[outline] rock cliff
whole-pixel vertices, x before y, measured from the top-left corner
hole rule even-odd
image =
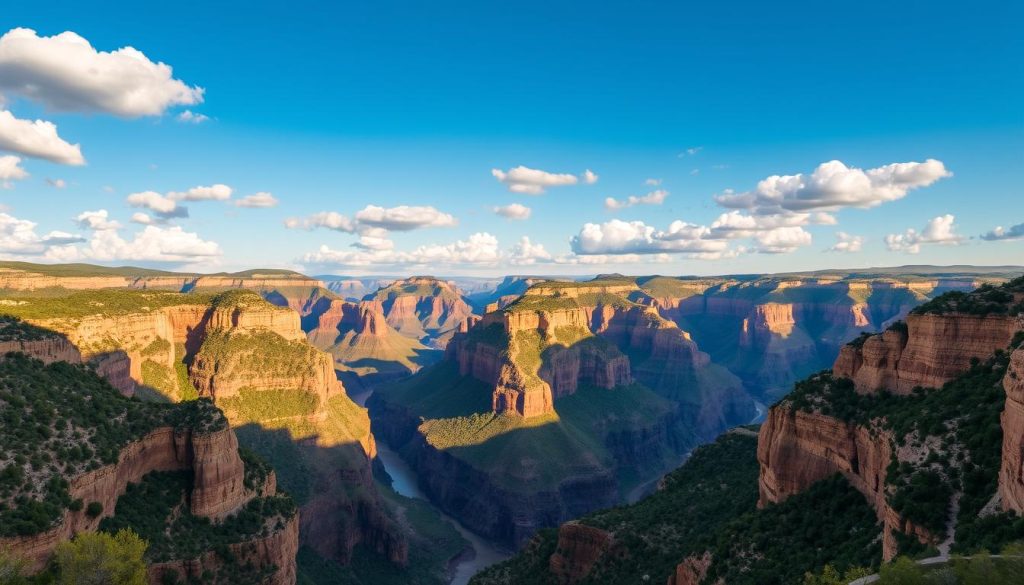
[[[1003,433],[1002,458],[999,476],[999,492],[1004,510],[1011,510],[1024,515],[1024,349],[1017,349],[1011,356],[1010,365],[1004,378],[1003,385],[1006,395],[1005,408],[1001,415],[1001,422]]]
[[[472,309],[466,302],[458,288],[452,283],[429,277],[422,276],[396,281],[363,298],[367,300],[380,302],[388,324],[400,333],[437,349],[444,349],[451,337],[473,318]]]

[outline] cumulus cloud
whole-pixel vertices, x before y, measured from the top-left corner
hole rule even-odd
[[[185,110],[179,114],[176,118],[179,122],[193,124],[200,124],[209,120],[209,117],[200,113],[195,113],[190,110]]]
[[[408,206],[404,205],[390,208],[369,205],[355,214],[356,221],[361,225],[371,227],[381,228],[392,231],[408,231],[420,228],[431,227],[451,227],[456,225],[457,221],[452,215],[442,212],[431,206]]]
[[[215,184],[211,186],[199,186],[191,188],[183,192],[169,192],[166,198],[176,201],[194,201],[217,200],[225,200],[230,198],[233,192],[232,188],[223,184]]]
[[[637,205],[661,205],[669,194],[666,190],[659,189],[642,196],[630,196],[624,200],[617,200],[611,197],[606,198],[604,203],[606,210],[617,210],[630,207]]]
[[[722,252],[728,247],[727,241],[704,239],[708,232],[707,228],[679,221],[673,222],[667,231],[659,231],[641,221],[628,222],[615,219],[601,224],[588,223],[583,226],[578,234],[570,239],[571,249],[578,255],[632,254],[693,253]]]
[[[249,195],[235,201],[235,206],[245,208],[269,208],[277,206],[280,201],[268,192],[257,192],[257,193]]]
[[[581,179],[588,184],[596,183],[599,177],[588,169],[579,177],[573,174],[557,173],[552,173],[523,166],[518,166],[506,171],[495,168],[490,172],[497,180],[505,184],[511,192],[533,195],[543,194],[547,188],[577,184]]]
[[[57,189],[64,189],[67,185],[66,181],[62,179],[58,178],[47,178],[46,181],[47,184]]]
[[[996,227],[991,231],[981,235],[980,238],[989,241],[1014,240],[1024,239],[1024,223],[1020,223],[1009,228],[1004,228],[1001,226]]]
[[[75,222],[82,228],[93,230],[116,230],[122,227],[120,223],[115,220],[110,219],[107,210],[102,209],[94,211],[84,211],[74,218]]]
[[[13,186],[9,181],[26,179],[29,175],[20,165],[22,158],[11,155],[0,155],[0,185],[7,190]]]
[[[504,258],[496,238],[490,234],[482,232],[473,234],[465,240],[460,240],[447,244],[433,244],[420,246],[411,251],[397,251],[393,249],[377,249],[335,250],[325,245],[320,247],[317,251],[305,255],[301,260],[308,264],[355,267],[387,265],[392,266],[481,265],[496,264]]]
[[[161,220],[154,219],[153,217],[145,213],[137,212],[133,213],[130,219],[133,223],[144,225],[153,225],[161,222]]]
[[[108,261],[183,262],[220,256],[222,253],[218,243],[204,240],[195,233],[185,231],[180,226],[162,227],[148,225],[129,240],[123,239],[116,230],[96,230],[85,246],[68,246],[61,248],[54,248],[48,251],[48,257],[64,261],[75,260]]]
[[[0,91],[7,91],[40,101],[52,109],[64,111],[101,112],[128,118],[159,115],[171,106],[199,104],[203,98],[203,88],[189,86],[173,77],[172,67],[161,62],[153,62],[137,49],[126,47],[108,52],[95,50],[86,39],[71,31],[48,37],[40,37],[33,29],[15,28],[0,37]]]
[[[917,162],[895,163],[867,170],[847,166],[838,160],[822,163],[809,175],[800,174],[783,176],[775,175],[760,181],[754,190],[738,193],[727,191],[715,197],[716,202],[724,207],[749,210],[762,215],[782,213],[788,211],[830,211],[848,207],[869,208],[902,198],[911,190],[928,186],[941,179],[952,176],[941,161],[929,159],[922,163]]]
[[[800,226],[789,226],[776,228],[754,234],[753,238],[757,245],[755,249],[758,253],[773,254],[779,254],[790,253],[801,247],[809,246],[812,242],[812,235]]]
[[[532,211],[529,207],[516,203],[510,204],[511,205],[494,207],[493,210],[497,215],[510,219],[517,220],[527,220],[531,215]]]
[[[852,235],[842,231],[839,231],[835,234],[837,242],[826,250],[830,252],[852,253],[861,252],[864,240],[863,236]]]
[[[79,144],[71,144],[60,138],[55,124],[42,120],[24,120],[16,118],[10,111],[0,110],[0,149],[30,157],[48,160],[55,163],[69,165],[84,165],[85,161]]]
[[[514,265],[532,265],[541,262],[548,262],[553,259],[551,254],[547,252],[542,244],[531,242],[530,237],[524,236],[511,248],[509,256],[509,262]]]
[[[176,200],[172,198],[153,191],[143,191],[145,192],[132,193],[126,198],[126,202],[132,207],[149,209],[162,219],[179,218],[188,217],[188,209],[178,205]]]
[[[964,237],[956,233],[955,215],[948,214],[932,218],[920,232],[911,228],[900,234],[890,234],[886,236],[885,243],[890,251],[901,251],[906,253],[915,254],[919,253],[922,245],[930,244],[949,245],[956,245],[964,241]]]
[[[720,215],[712,224],[709,237],[715,239],[727,239],[748,238],[764,232],[786,227],[800,227],[813,224],[824,225],[833,225],[837,222],[832,215],[825,213],[790,213],[760,216],[747,214],[737,211],[731,211]]]
[[[290,229],[301,229],[310,230],[321,228],[348,233],[355,233],[356,229],[356,223],[351,219],[344,215],[334,212],[323,211],[315,213],[305,218],[289,218],[284,221],[285,226]]]
[[[36,223],[31,221],[17,218],[6,213],[0,213],[0,253],[7,255],[37,255],[45,251],[46,246],[41,238],[35,231]]]

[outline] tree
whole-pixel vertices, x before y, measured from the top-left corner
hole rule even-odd
[[[27,563],[24,559],[9,553],[5,550],[0,550],[0,585],[20,585],[28,583],[25,576],[27,572]]]
[[[72,540],[59,544],[55,552],[55,558],[59,571],[58,582],[63,585],[147,585],[146,565],[142,559],[148,545],[136,533],[126,528],[112,535],[105,533],[81,533]]]
[[[901,556],[891,563],[884,565],[881,569],[878,583],[886,585],[926,585],[927,582],[920,567],[914,563],[911,559]]]

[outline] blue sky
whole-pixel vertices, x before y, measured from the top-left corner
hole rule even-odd
[[[760,3],[386,2],[180,3],[142,8],[136,3],[48,2],[45,10],[26,2],[7,6],[0,18],[0,34],[19,27],[36,31],[29,43],[0,45],[0,94],[13,122],[0,126],[0,156],[20,158],[0,197],[7,209],[0,228],[0,255],[30,261],[66,260],[212,270],[282,265],[317,273],[559,274],[605,272],[707,274],[930,263],[1021,264],[1024,253],[1024,173],[1024,43],[1018,29],[1024,10],[1015,2]],[[103,55],[127,46],[174,69],[168,76],[91,78],[90,68],[124,65]],[[150,191],[187,209],[190,216],[162,218],[152,205],[129,206],[129,196]],[[45,64],[63,50],[52,37],[67,30],[87,40],[92,52],[69,52],[58,70]],[[229,185],[228,199],[190,201],[189,188]],[[546,172],[531,184],[495,178],[517,167]],[[233,203],[256,193],[272,193],[274,207],[240,208]],[[529,219],[507,219],[494,210],[514,203],[530,208]],[[35,119],[54,123],[60,139],[39,142]],[[604,200],[626,201],[632,195],[646,202],[610,210]],[[799,178],[760,188],[764,178],[799,174]],[[178,120],[185,110],[210,118],[197,124]],[[173,85],[197,95],[153,96]],[[727,189],[747,198],[726,208]],[[146,213],[152,226],[131,222],[135,213]],[[83,162],[67,153],[77,143]]]

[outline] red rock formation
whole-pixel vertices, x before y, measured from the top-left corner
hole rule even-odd
[[[712,561],[712,555],[708,552],[704,552],[702,556],[694,556],[688,557],[676,567],[675,572],[668,578],[667,585],[700,585],[704,580]],[[715,584],[722,583],[720,578]]]
[[[612,534],[604,530],[570,521],[561,525],[558,531],[558,541],[556,552],[549,558],[549,571],[560,584],[572,585],[581,581],[587,577],[595,564],[615,547],[615,540]]]
[[[234,433],[229,429],[205,433],[161,427],[139,440],[126,445],[119,454],[118,462],[71,478],[69,490],[72,499],[80,499],[85,503],[97,502],[102,505],[102,513],[93,519],[83,510],[76,511],[66,510],[63,517],[55,527],[43,533],[25,538],[0,538],[0,549],[8,549],[15,555],[29,560],[35,570],[41,569],[59,542],[69,539],[78,532],[95,531],[103,518],[113,514],[119,497],[123,495],[129,483],[137,483],[149,472],[191,469],[194,473],[192,496],[192,513],[218,520],[237,511],[254,495],[244,490],[244,467],[239,457]]]
[[[884,524],[883,539],[883,555],[886,560],[893,558],[897,552],[897,545],[892,534],[893,530],[916,536],[921,542],[935,544],[943,538],[903,520],[888,504],[885,491],[887,467],[892,457],[892,438],[887,432],[869,429],[822,414],[794,410],[784,404],[772,407],[759,433],[757,457],[760,465],[759,490],[759,506],[772,502],[777,503],[838,472],[844,475],[853,487],[864,494]]]
[[[1022,326],[1018,318],[1001,315],[978,316],[955,313],[941,315],[929,314],[922,315],[912,314],[906,318],[907,333],[894,329],[871,337],[861,345],[847,345],[843,347],[833,367],[835,375],[853,380],[859,393],[869,393],[884,387],[896,394],[908,394],[916,387],[940,387],[969,367],[971,359],[987,359],[997,349],[1006,348],[1013,336]]]
[[[381,301],[388,324],[403,335],[422,341],[435,348],[443,349],[454,334],[473,316],[471,307],[464,301],[461,293],[454,284],[429,277],[414,277],[396,281],[374,293],[372,299]]]
[[[1017,349],[1011,356],[1010,365],[1004,378],[1003,383],[1006,394],[1005,408],[1001,416],[1001,424],[1003,431],[1002,459],[999,477],[999,492],[1004,510],[1012,510],[1024,515],[1024,349]]]

